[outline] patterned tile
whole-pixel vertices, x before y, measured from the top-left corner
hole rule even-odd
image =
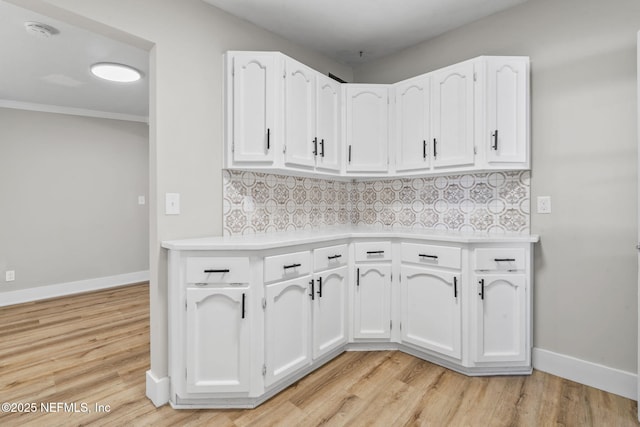
[[[526,171],[515,171],[420,178],[349,182],[226,170],[223,173],[223,189],[224,199],[222,203],[225,235],[233,235],[314,228],[343,224],[374,224],[389,227],[396,226],[433,229],[486,232],[491,234],[528,233],[530,226],[530,173]]]

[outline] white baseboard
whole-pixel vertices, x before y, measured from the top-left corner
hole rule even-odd
[[[64,283],[36,287],[19,290],[3,292],[0,293],[0,307],[45,299],[110,288],[141,282],[149,281],[149,270],[104,277],[96,278]]]
[[[157,408],[168,403],[170,399],[169,377],[165,377],[158,379],[150,370],[146,372],[146,395]]]
[[[636,374],[579,359],[565,355],[538,348],[533,348],[533,367],[538,370],[543,371],[573,381],[596,388],[634,400],[638,399],[637,390],[638,392],[637,378]]]

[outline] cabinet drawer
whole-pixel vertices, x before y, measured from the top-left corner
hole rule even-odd
[[[521,248],[489,248],[485,249],[475,249],[475,269],[478,270],[489,271],[493,270],[498,271],[524,270],[526,265],[525,260],[525,249]]]
[[[314,268],[316,272],[323,270],[339,267],[347,264],[348,256],[348,247],[346,244],[340,245],[323,248],[321,248],[314,250]]]
[[[187,283],[249,283],[250,279],[250,275],[249,258],[211,257],[189,257],[186,261],[186,279]]]
[[[355,244],[355,261],[391,261],[391,242],[360,242]]]
[[[311,273],[311,255],[309,251],[265,257],[264,260],[264,282],[270,282],[290,279]]]
[[[439,246],[435,245],[419,244],[401,243],[401,261],[406,262],[432,266],[444,267],[457,269],[461,269],[461,249],[456,247]]]

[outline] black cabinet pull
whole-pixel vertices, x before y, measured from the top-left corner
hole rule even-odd
[[[336,259],[342,257],[342,255],[340,254],[335,254],[337,255],[328,256],[327,258],[330,260]]]
[[[241,318],[244,319],[245,319],[245,309],[246,303],[245,305],[246,299],[246,295],[244,292],[242,295],[242,305]]]
[[[315,156],[317,156],[318,152],[317,148],[318,144],[317,137],[315,137],[313,141],[314,147],[312,154]]]
[[[228,269],[208,269],[204,270],[204,273],[228,273],[231,271]]]
[[[423,159],[426,159],[427,155],[427,145],[426,140],[423,140]]]
[[[457,299],[457,278],[458,277],[454,276],[454,298]]]
[[[435,137],[433,140],[433,153],[434,159],[437,158],[437,141]]]
[[[358,267],[357,269],[356,284],[358,288],[360,284],[360,270]]]
[[[283,269],[287,269],[299,267],[302,265],[298,263],[295,264],[287,265],[283,266]]]
[[[497,262],[514,262],[517,260],[514,258],[494,258],[494,261]]]
[[[311,296],[312,302],[315,298],[315,294],[314,287],[315,281],[312,279],[309,283],[311,286],[311,293],[307,295]]]
[[[348,162],[351,163],[351,159],[352,147],[350,144],[348,147]]]
[[[270,128],[267,128],[267,150],[270,150]]]
[[[317,295],[318,293],[319,298],[322,298],[322,277],[319,277],[318,280],[318,290]]]
[[[436,255],[420,254],[417,255],[420,257],[421,257],[433,259],[438,259],[438,256]]]
[[[485,282],[484,279],[482,279],[479,281],[480,287],[481,285],[481,290],[479,294],[480,295],[482,300],[484,300],[484,286]]]
[[[370,254],[384,254],[384,250],[380,250],[376,251],[368,251],[365,253]]]
[[[498,130],[496,129],[494,133],[492,135],[494,139],[494,142],[492,146],[492,149],[496,151],[498,150]]]
[[[321,157],[325,157],[325,144],[324,139],[321,139],[320,145],[321,147],[321,151],[320,155]]]

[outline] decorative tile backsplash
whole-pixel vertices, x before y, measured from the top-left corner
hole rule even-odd
[[[350,182],[226,170],[223,179],[224,235],[232,235],[315,228],[325,226],[350,224],[486,232],[492,234],[515,233],[529,233],[530,201],[530,171],[500,172],[436,177]]]

